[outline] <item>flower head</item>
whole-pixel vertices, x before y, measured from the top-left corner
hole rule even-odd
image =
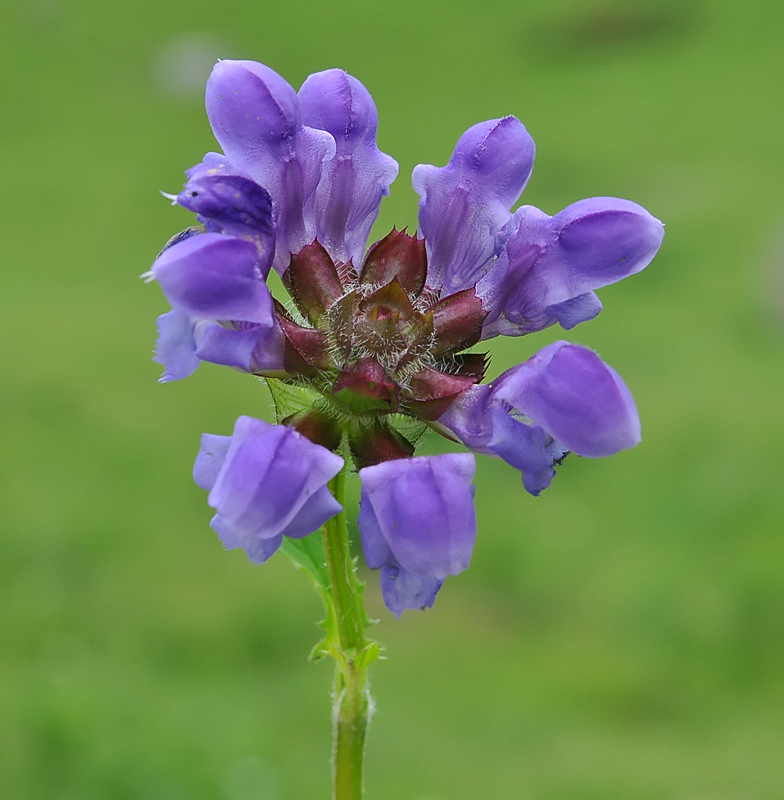
[[[305,536],[341,509],[325,486],[350,456],[363,482],[359,524],[367,565],[380,570],[384,601],[398,616],[406,608],[430,607],[446,576],[460,573],[470,562],[476,531],[473,500],[474,457],[469,454],[414,457],[417,438],[427,425],[476,452],[502,458],[521,471],[525,488],[534,495],[548,486],[567,452],[598,458],[635,445],[640,440],[639,421],[632,396],[618,375],[588,349],[560,341],[486,384],[487,354],[467,351],[482,340],[499,335],[521,336],[557,324],[568,330],[602,310],[595,290],[642,270],[654,257],[663,237],[663,225],[637,204],[613,198],[584,199],[552,217],[528,205],[511,212],[532,172],[535,143],[520,121],[510,116],[473,125],[459,140],[447,166],[418,165],[412,176],[419,197],[419,236],[395,229],[368,248],[367,237],[399,168],[376,144],[378,117],[371,95],[357,79],[336,68],[309,76],[298,93],[275,71],[251,61],[221,61],[207,84],[207,113],[223,154],[210,153],[190,171],[176,202],[197,214],[198,225],[172,239],[151,269],[173,308],[160,318],[156,359],[165,365],[163,381],[186,377],[204,360],[232,366],[298,392],[302,402],[281,412],[278,427],[241,416],[232,437],[205,436],[193,474],[218,512],[212,523],[227,547],[243,547],[253,561],[265,561],[285,536]],[[271,267],[280,274],[291,301],[286,305],[272,297],[265,282]]]

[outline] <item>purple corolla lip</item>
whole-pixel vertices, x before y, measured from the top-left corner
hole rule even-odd
[[[504,231],[505,244],[497,260],[477,283],[476,291],[488,313],[483,328],[482,338],[486,339],[496,335],[521,335],[540,330],[558,321],[566,330],[592,318],[603,308],[594,291],[640,271],[649,264],[660,247],[665,232],[662,223],[637,204],[616,198],[599,197],[576,202],[552,218],[532,206],[524,206],[517,210]]]
[[[382,198],[389,194],[389,187],[398,175],[398,164],[394,159],[380,151],[376,143],[378,117],[375,105],[369,92],[357,79],[337,68],[310,75],[300,89],[298,96],[304,125],[327,132],[333,137],[336,147],[335,157],[324,163],[322,175],[314,196],[313,207],[317,237],[335,261],[351,262],[358,267],[362,260],[370,230],[377,216]]]

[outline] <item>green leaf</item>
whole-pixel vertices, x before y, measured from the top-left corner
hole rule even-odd
[[[293,539],[284,536],[281,549],[297,568],[306,574],[322,600],[326,616],[318,625],[326,632],[323,639],[314,646],[309,656],[310,661],[316,662],[331,654],[338,637],[336,623],[336,614],[330,591],[330,581],[326,564],[321,532],[320,530],[300,539]]]
[[[321,533],[319,530],[302,538],[296,539],[285,537],[280,549],[289,557],[296,567],[303,571],[310,577],[317,587],[328,593],[330,589],[330,581],[327,569]]]

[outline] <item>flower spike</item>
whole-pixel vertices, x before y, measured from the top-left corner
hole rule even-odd
[[[243,547],[252,561],[263,562],[288,538],[305,537],[341,509],[326,485],[350,455],[363,483],[358,523],[367,564],[381,571],[382,596],[393,613],[431,606],[446,577],[468,567],[476,533],[472,482],[475,464],[473,454],[416,457],[416,444],[428,427],[476,452],[503,459],[520,471],[525,489],[535,496],[548,487],[567,453],[603,458],[640,442],[640,425],[634,401],[622,379],[591,350],[561,340],[485,384],[489,355],[469,349],[497,335],[521,336],[557,323],[567,330],[596,316],[603,308],[596,291],[645,268],[662,245],[663,224],[635,202],[604,196],[575,202],[553,217],[527,204],[511,212],[531,175],[536,145],[520,120],[510,115],[472,125],[458,140],[446,166],[418,165],[411,178],[420,197],[417,235],[395,229],[368,247],[368,236],[398,170],[397,162],[379,149],[377,107],[365,86],[340,68],[308,76],[298,93],[274,70],[253,61],[228,61],[217,63],[206,86],[207,115],[223,153],[209,153],[191,170],[175,202],[196,214],[196,224],[170,239],[145,277],[158,280],[173,309],[159,317],[155,359],[164,365],[163,382],[185,378],[204,360],[269,379],[279,426],[240,416],[232,437],[205,436],[193,475],[217,512],[212,524],[227,547]],[[274,267],[291,302],[273,299],[266,282]]]

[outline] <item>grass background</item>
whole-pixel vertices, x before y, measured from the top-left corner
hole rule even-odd
[[[514,112],[538,142],[538,160],[524,200],[552,214],[583,196],[614,195],[639,201],[668,225],[662,252],[644,273],[601,292],[606,311],[569,337],[595,349],[622,374],[636,397],[645,430],[642,446],[601,462],[568,458],[552,487],[537,500],[526,495],[514,470],[490,459],[478,458],[477,503],[480,531],[472,568],[447,583],[432,611],[395,620],[382,608],[375,576],[369,576],[369,603],[390,658],[372,671],[378,707],[369,742],[367,800],[780,800],[784,795],[784,498],[782,479],[784,359],[784,6],[771,0],[490,1],[288,2],[4,0],[1,39],[0,329],[0,797],[32,799],[291,800],[328,797],[330,666],[306,663],[320,608],[308,585],[281,556],[255,569],[241,552],[225,553],[209,527],[210,509],[189,475],[201,432],[228,433],[238,414],[268,415],[266,393],[249,377],[208,364],[181,384],[157,385],[160,367],[150,361],[155,317],[168,308],[158,289],[138,281],[167,237],[189,223],[190,215],[158,198],[157,190],[178,191],[185,170],[215,146],[201,103],[204,70],[217,56],[260,59],[297,86],[312,71],[341,65],[369,86],[380,110],[380,146],[400,161],[401,175],[382,211],[377,233],[417,221],[408,175],[417,162],[444,164],[463,129],[480,120]],[[537,336],[492,342],[493,376],[563,334],[549,330]]]

